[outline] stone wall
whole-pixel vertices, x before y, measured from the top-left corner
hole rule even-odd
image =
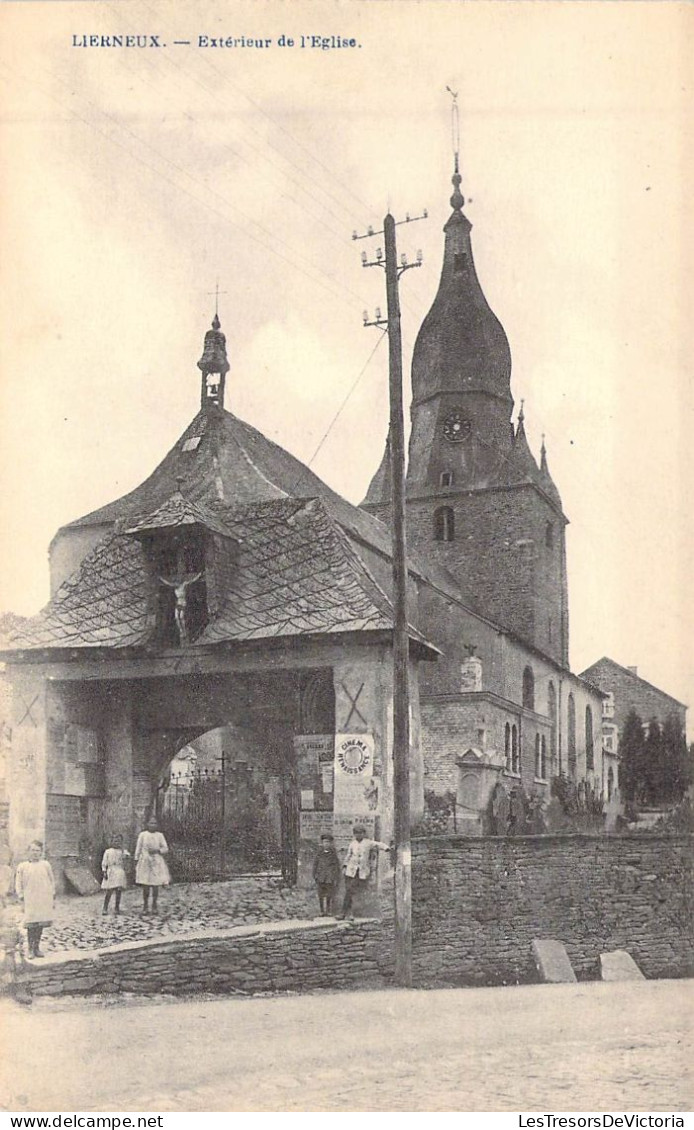
[[[599,978],[599,953],[626,948],[647,977],[681,977],[694,975],[694,918],[692,837],[564,835],[510,838],[433,838],[413,842],[413,915],[415,976],[419,983],[483,984],[522,982],[536,979],[530,953],[532,938],[554,938],[565,944],[578,978]]]
[[[130,942],[98,951],[72,952],[47,956],[39,965],[32,963],[25,978],[36,995],[132,993],[189,995],[206,992],[250,994],[277,991],[305,992],[317,989],[348,989],[383,986],[388,959],[381,945],[380,925],[371,919],[354,923],[333,923],[319,926],[296,922],[204,932],[172,941]]]

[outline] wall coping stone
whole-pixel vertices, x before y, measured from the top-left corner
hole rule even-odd
[[[528,834],[509,836],[493,836],[489,835],[471,836],[460,834],[428,836],[412,836],[412,845],[422,844],[432,847],[459,845],[480,845],[480,843],[523,843],[536,842],[540,844],[569,842],[612,842],[617,841],[636,844],[644,842],[650,844],[679,842],[685,843],[694,841],[694,833],[685,832],[667,833],[639,832],[641,833],[605,832],[558,832],[554,833]]]
[[[100,958],[127,952],[169,948],[204,941],[243,939],[255,936],[319,932],[343,932],[368,924],[381,925],[378,918],[356,918],[350,921],[316,919],[269,922],[251,926],[242,926],[217,929],[198,930],[188,933],[120,943],[94,950],[82,949],[65,950],[47,954],[38,962],[30,961],[27,968],[38,971],[45,968],[74,963],[95,961]]]

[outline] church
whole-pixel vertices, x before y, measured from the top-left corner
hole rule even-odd
[[[59,529],[50,546],[51,599],[45,608],[4,640],[1,653],[13,691],[7,743],[10,847],[17,859],[37,837],[58,869],[91,856],[115,832],[132,841],[154,808],[173,759],[214,730],[228,771],[250,773],[262,790],[279,838],[282,871],[294,883],[323,830],[344,844],[356,819],[382,840],[391,837],[393,803],[390,464],[388,443],[361,507],[343,500],[302,463],[224,407],[229,365],[225,335],[216,314],[199,359],[200,409],[150,476],[132,492]],[[608,770],[601,740],[602,692],[570,671],[565,516],[543,444],[538,464],[526,438],[522,406],[514,421],[510,344],[479,283],[457,165],[438,293],[418,333],[412,363],[412,420],[406,488],[408,555],[412,816],[422,818],[426,793],[453,796],[459,833],[484,835],[495,789],[549,800],[551,779],[560,774],[602,791]]]

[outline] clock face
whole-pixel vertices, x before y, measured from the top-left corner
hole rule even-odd
[[[460,410],[454,410],[445,419],[443,425],[443,433],[446,439],[452,442],[459,442],[469,437],[472,427],[471,422]]]

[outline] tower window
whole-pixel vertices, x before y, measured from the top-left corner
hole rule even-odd
[[[454,539],[454,513],[452,507],[441,507],[434,512],[434,539],[441,542],[452,542]]]
[[[523,672],[522,689],[522,705],[527,708],[533,710],[535,709],[534,690],[535,690],[533,669],[529,666],[526,666]]]
[[[448,487],[452,486],[453,482],[453,472],[449,471],[445,471],[440,473],[440,486],[444,487]]]
[[[454,273],[460,273],[464,270],[466,259],[466,255],[464,252],[454,253]]]
[[[554,544],[554,527],[553,523],[549,522],[546,524],[545,537],[545,543],[547,548],[552,548]]]

